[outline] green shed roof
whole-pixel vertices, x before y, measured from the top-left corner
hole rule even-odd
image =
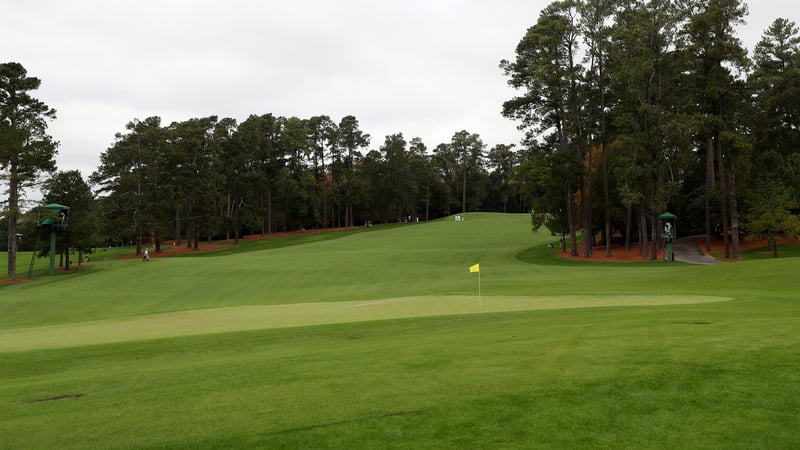
[[[67,206],[55,203],[51,203],[44,206],[46,209],[54,211],[69,210],[71,209]]]
[[[677,219],[677,215],[676,217],[674,214],[667,212],[665,212],[659,216],[659,219],[663,220],[666,219]]]

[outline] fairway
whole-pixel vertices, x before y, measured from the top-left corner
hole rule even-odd
[[[704,266],[659,261],[630,264],[565,261],[546,248],[554,237],[530,231],[529,215],[472,214],[461,223],[447,220],[250,241],[221,251],[143,261],[94,255],[92,263],[72,275],[38,276],[31,282],[0,287],[0,448],[743,448],[796,448],[800,438],[800,287],[798,258],[786,258]],[[479,274],[468,270],[479,262]]]
[[[255,306],[250,306],[186,311],[139,316],[130,318],[100,320],[72,324],[17,328],[0,331],[0,352],[46,349],[203,334],[274,328],[287,328],[303,326],[454,314],[471,314],[530,310],[628,306],[650,306],[701,303],[731,300],[723,297],[703,296],[629,296],[504,297],[487,297],[483,298],[462,296],[412,297],[371,301]]]

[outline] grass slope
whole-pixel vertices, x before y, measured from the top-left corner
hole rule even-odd
[[[516,230],[513,234],[503,233],[508,219],[500,215],[474,215],[469,222],[458,223],[443,221],[348,235],[339,239],[314,242],[302,245],[241,253],[218,257],[156,259],[146,264],[137,260],[116,261],[112,264],[100,263],[102,267],[90,276],[73,277],[47,286],[17,285],[0,288],[14,293],[13,300],[3,302],[4,313],[0,320],[0,327],[59,323],[156,312],[235,306],[376,299],[419,295],[472,294],[475,284],[466,268],[480,260],[485,271],[484,280],[490,284],[489,274],[506,263],[514,263],[517,250],[530,244],[532,235],[524,229]],[[525,216],[513,216],[518,224],[526,221]],[[524,264],[515,264],[520,271]]]
[[[784,259],[700,267],[658,262],[639,265],[547,264],[548,256],[540,253],[548,236],[530,234],[526,215],[469,214],[465,223],[446,221],[358,233],[296,245],[198,258],[172,258],[150,261],[96,261],[84,275],[48,277],[28,284],[0,287],[0,383],[0,448],[240,448],[245,447],[302,448],[525,448],[580,447],[796,448],[800,438],[800,326],[798,260]],[[49,329],[71,329],[56,342],[85,331],[86,340],[55,348],[48,344],[7,351]],[[146,329],[157,321],[198,327],[190,336],[158,338]],[[480,261],[484,309],[475,310],[476,275],[466,269]],[[227,313],[236,315],[229,330],[210,326]],[[527,310],[491,309],[502,303],[522,302]],[[282,319],[277,311],[293,311],[306,325]],[[261,320],[266,328],[287,321],[290,328],[255,329]],[[339,316],[349,309],[371,309],[353,316]],[[113,343],[116,332],[130,341]],[[537,300],[548,308],[530,308]]]

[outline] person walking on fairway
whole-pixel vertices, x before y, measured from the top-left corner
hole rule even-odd
[[[149,261],[149,254],[147,249],[144,250],[143,261]]]

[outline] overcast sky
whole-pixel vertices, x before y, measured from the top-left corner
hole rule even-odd
[[[387,134],[402,132],[407,140],[419,136],[429,149],[449,140],[459,129],[479,134],[487,145],[519,143],[521,135],[514,122],[500,116],[501,104],[514,95],[497,63],[502,59],[513,59],[516,45],[550,0],[404,0],[400,1],[336,0],[247,1],[243,0],[149,0],[127,1],[99,0],[0,0],[3,21],[0,31],[0,62],[19,62],[43,84],[33,95],[57,110],[58,116],[48,130],[60,143],[58,159],[59,170],[79,169],[85,178],[99,165],[99,156],[131,119],[159,115],[163,124],[210,115],[244,120],[251,114],[271,114],[304,118],[325,114],[337,122],[345,115],[355,115],[363,131],[372,135],[371,148],[379,148]],[[739,35],[750,50],[774,19],[781,16],[800,23],[795,0],[750,0],[748,22]]]

